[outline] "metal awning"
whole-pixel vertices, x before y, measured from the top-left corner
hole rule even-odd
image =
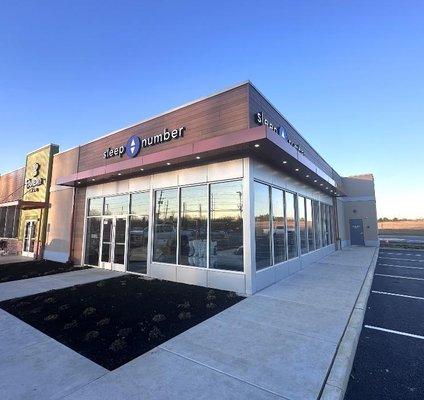
[[[0,203],[0,208],[16,206],[19,209],[24,210],[43,209],[48,207],[49,203],[46,202],[28,201],[20,199],[15,201],[4,203]]]

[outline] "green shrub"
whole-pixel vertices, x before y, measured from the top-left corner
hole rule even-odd
[[[183,311],[178,314],[178,318],[181,320],[186,320],[191,319],[191,313],[188,311]]]
[[[118,331],[118,336],[121,337],[125,338],[126,337],[132,332],[132,328],[123,328]]]
[[[181,309],[185,309],[186,310],[190,308],[191,306],[189,302],[190,301],[185,301],[184,303],[180,304],[179,303],[177,307]]]
[[[153,316],[152,320],[155,322],[160,322],[166,320],[166,319],[165,315],[161,314],[157,314]]]
[[[113,341],[109,347],[109,349],[115,352],[117,352],[125,348],[126,347],[126,343],[125,340],[119,338],[114,341]]]
[[[99,336],[99,332],[95,330],[91,331],[90,331],[85,335],[84,340],[85,341],[89,341],[94,339],[98,337]]]
[[[149,340],[156,340],[162,337],[163,336],[159,328],[155,326],[150,330],[149,335]]]
[[[88,307],[83,311],[83,315],[86,317],[91,315],[95,313],[96,312],[96,308],[92,307]]]
[[[103,319],[99,321],[98,321],[96,325],[100,327],[100,326],[104,326],[109,324],[110,320],[110,318],[105,318]]]
[[[46,321],[52,321],[57,319],[58,318],[58,314],[51,314],[47,316],[43,319]]]
[[[75,327],[79,325],[78,324],[76,320],[75,320],[71,321],[71,322],[64,325],[64,330],[67,330]]]
[[[64,311],[70,308],[71,307],[67,304],[64,304],[60,306],[57,308],[61,311]]]
[[[56,299],[53,297],[49,297],[45,299],[44,302],[44,303],[51,304],[56,302]]]

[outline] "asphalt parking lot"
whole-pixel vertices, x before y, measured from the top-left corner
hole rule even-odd
[[[344,400],[397,400],[424,399],[424,251],[408,250],[380,249],[364,322],[346,394]]]

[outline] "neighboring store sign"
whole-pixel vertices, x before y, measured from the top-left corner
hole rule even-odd
[[[301,148],[299,144],[292,141],[289,137],[284,127],[282,126],[278,127],[267,119],[264,115],[263,112],[259,112],[255,114],[255,122],[259,125],[264,125],[266,126],[272,130],[284,139],[299,152],[302,154],[305,154],[303,149]]]
[[[103,158],[107,159],[118,156],[121,157],[126,153],[130,157],[132,158],[137,156],[142,148],[149,147],[158,144],[166,142],[183,137],[186,128],[183,126],[179,128],[169,131],[168,129],[164,129],[161,133],[145,138],[141,138],[137,136],[133,136],[129,138],[126,144],[118,147],[112,148],[109,147],[103,154]]]
[[[33,178],[27,179],[25,184],[26,186],[27,192],[36,192],[38,191],[40,186],[44,185],[45,181],[45,179],[40,177],[38,177],[40,168],[42,166],[37,162],[35,162],[32,166],[31,173],[32,171],[32,177]]]

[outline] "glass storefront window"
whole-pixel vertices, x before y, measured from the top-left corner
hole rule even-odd
[[[138,215],[139,216],[148,216],[149,214],[149,209],[150,203],[149,199],[150,195],[149,192],[142,192],[138,193],[135,193],[131,194],[131,205],[130,214]]]
[[[318,201],[314,201],[312,202],[313,220],[314,229],[315,241],[316,247],[317,249],[321,247],[321,225],[320,214],[319,203]]]
[[[88,211],[88,216],[98,216],[102,215],[103,211],[103,198],[94,198],[89,200]]]
[[[300,236],[301,254],[304,254],[308,252],[307,230],[306,225],[305,204],[305,198],[301,196],[298,196],[298,212],[299,228]]]
[[[128,262],[127,267],[128,271],[146,274],[147,272],[147,255],[149,226],[149,204],[150,192],[143,192],[141,193],[135,193],[131,195],[131,214],[136,214],[129,217],[129,231],[128,254]]]
[[[329,240],[330,244],[332,244],[334,243],[333,230],[333,207],[331,206],[329,206]]]
[[[288,258],[291,259],[298,256],[297,235],[296,224],[296,220],[295,203],[296,199],[295,195],[289,192],[285,192],[286,204],[286,212],[287,230],[288,252]]]
[[[330,244],[329,243],[328,238],[329,238],[328,231],[328,214],[327,210],[328,206],[326,204],[322,203],[321,204],[321,217],[322,235],[322,239],[323,247],[324,247]]]
[[[312,202],[310,199],[306,199],[306,215],[307,227],[308,245],[309,251],[311,251],[315,250],[315,242],[313,226],[312,209]]]
[[[270,206],[270,187],[260,183],[256,182],[254,183],[255,197],[254,211],[255,213],[255,233],[256,255],[256,270],[259,270],[269,266],[272,264],[271,257],[271,229]]]
[[[155,217],[154,226],[153,249],[153,261],[161,262],[165,263],[176,264],[177,229],[178,211],[178,189],[167,189],[165,190],[157,190],[155,193]]]
[[[128,214],[129,206],[129,195],[119,195],[117,196],[105,197],[104,202],[104,215],[121,215]]]
[[[274,264],[282,262],[286,260],[286,230],[284,212],[284,192],[281,190],[272,187],[272,205],[273,227],[274,258]]]
[[[232,182],[216,183],[210,185],[210,267],[211,268],[239,271],[243,271],[243,216],[242,181],[230,181]]]
[[[101,222],[101,218],[87,218],[86,235],[85,258],[85,264],[92,265],[99,265],[99,258],[100,236]]]
[[[207,257],[207,227],[208,205],[208,193],[206,184],[201,186],[185,187],[181,188],[180,230],[179,243],[180,250],[179,253],[179,264],[200,267],[206,267]]]

